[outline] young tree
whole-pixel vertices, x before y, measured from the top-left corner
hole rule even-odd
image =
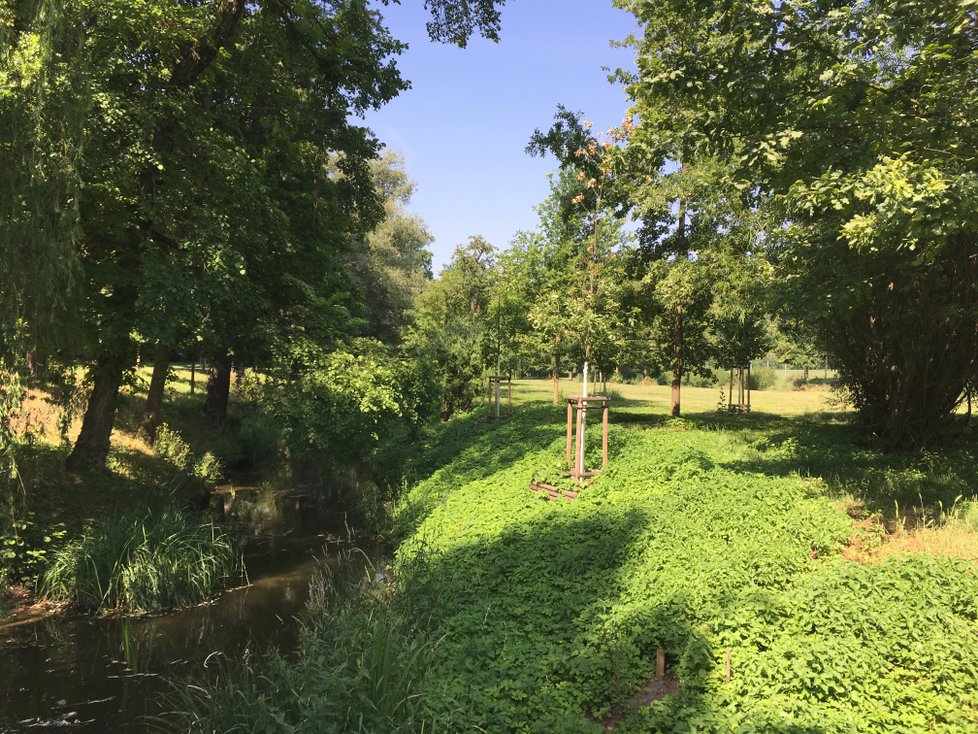
[[[607,370],[615,365],[628,339],[626,331],[630,318],[621,309],[622,290],[625,283],[622,255],[630,242],[621,225],[627,208],[617,187],[614,166],[616,146],[623,138],[623,132],[615,129],[593,135],[591,122],[581,120],[580,116],[559,106],[554,125],[545,133],[536,130],[527,151],[536,155],[553,154],[561,164],[561,175],[555,179],[550,214],[559,218],[549,226],[549,232],[556,234],[557,250],[567,254],[562,264],[565,268],[560,296],[551,296],[540,322],[552,330],[560,324],[567,339],[563,349],[569,349],[577,361]]]

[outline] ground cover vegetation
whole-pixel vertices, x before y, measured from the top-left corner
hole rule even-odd
[[[330,685],[341,691],[373,679],[372,644],[389,645],[388,655],[407,665],[413,705],[404,720],[412,731],[634,731],[879,732],[970,731],[978,722],[978,579],[973,562],[978,545],[971,441],[939,455],[880,455],[840,413],[733,416],[710,409],[678,420],[669,418],[668,391],[658,409],[625,397],[611,433],[613,465],[573,501],[544,501],[527,487],[532,478],[560,482],[564,413],[547,405],[549,386],[539,380],[513,419],[499,424],[473,414],[456,416],[433,433],[414,471],[423,478],[402,498],[391,532],[399,542],[391,585],[367,585],[369,602],[395,611],[394,628],[409,631],[411,643],[356,639],[359,664]],[[230,672],[191,705],[193,731],[228,730],[255,721],[275,722],[271,731],[304,731],[307,713],[331,695],[310,670],[324,653],[346,643],[323,627],[300,645],[294,665],[257,666],[270,677],[257,681]],[[677,683],[652,697],[658,648],[666,650],[667,672]],[[723,667],[730,648],[731,682]],[[241,712],[241,699],[256,708]]]

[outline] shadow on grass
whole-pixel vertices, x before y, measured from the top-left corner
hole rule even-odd
[[[718,691],[722,683],[722,652],[713,648],[680,597],[641,610],[641,619],[620,619],[609,625],[610,614],[628,596],[626,566],[652,517],[639,511],[580,514],[567,504],[560,510],[525,524],[509,526],[494,539],[462,545],[442,553],[421,556],[408,567],[406,592],[417,612],[431,622],[433,635],[440,640],[428,665],[424,695],[431,721],[445,731],[596,733],[616,729],[633,732],[679,730],[684,723],[724,718],[725,693]],[[655,674],[658,648],[667,651],[670,675],[679,675],[679,691],[657,700],[640,700]],[[767,726],[752,728],[780,734],[821,734],[818,726],[790,724]]]
[[[755,473],[771,476],[797,475],[821,479],[832,494],[840,498],[852,497],[862,503],[869,511],[892,515],[898,506],[903,513],[909,507],[916,507],[920,512],[952,507],[959,498],[970,498],[978,493],[974,470],[977,453],[974,437],[961,434],[940,452],[884,453],[852,420],[840,420],[838,416],[818,415],[787,417],[758,414],[747,416],[715,416],[701,414],[688,418],[696,427],[738,434],[747,447],[747,457],[723,463],[730,471]]]

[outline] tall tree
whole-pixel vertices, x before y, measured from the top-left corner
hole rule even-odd
[[[495,262],[495,250],[482,236],[472,236],[466,245],[456,247],[452,259],[435,280],[431,282],[417,300],[404,340],[405,353],[424,367],[441,407],[440,414],[444,420],[457,413],[469,410],[482,390],[482,380],[486,373],[487,359],[494,350],[487,317]]]
[[[415,187],[404,167],[404,158],[399,154],[388,151],[370,165],[372,178],[384,205],[384,219],[359,243],[355,243],[348,258],[346,269],[358,293],[359,309],[366,319],[365,334],[389,344],[395,343],[407,321],[407,313],[431,277],[431,253],[426,249],[433,239],[420,217],[406,211]]]
[[[318,314],[325,303],[334,323],[349,313],[326,294],[343,286],[323,275],[325,257],[344,236],[372,225],[379,207],[364,164],[378,148],[370,133],[347,122],[348,113],[384,103],[405,87],[389,58],[403,47],[391,38],[365,0],[278,1],[210,0],[190,4],[150,1],[134,4],[120,0],[2,0],[1,9],[0,119],[25,133],[0,153],[11,166],[11,196],[4,198],[0,219],[13,247],[2,254],[11,264],[6,310],[26,314],[34,331],[55,319],[52,308],[27,287],[41,271],[55,296],[65,292],[66,274],[77,271],[93,388],[82,430],[68,463],[74,471],[104,464],[119,388],[140,339],[165,346],[179,336],[142,318],[152,302],[171,317],[182,297],[209,323],[209,341],[216,353],[254,354],[268,347],[268,336],[292,317],[307,316],[315,328],[331,326]],[[463,45],[473,31],[497,37],[500,1],[431,0],[433,38]],[[340,155],[341,180],[326,174],[326,157]],[[35,259],[16,257],[39,242]],[[159,291],[160,282],[179,285]]]
[[[721,160],[729,168],[723,183],[749,206],[770,214],[766,240],[784,277],[785,306],[815,327],[867,425],[886,449],[907,449],[931,445],[940,438],[974,368],[978,346],[978,264],[972,256],[978,239],[978,159],[975,130],[978,27],[973,4],[928,0],[909,4],[892,0],[818,2],[794,0],[776,3],[676,0],[630,0],[620,3],[635,13],[645,31],[636,41],[638,72],[626,77],[642,124],[673,141],[684,163]]]

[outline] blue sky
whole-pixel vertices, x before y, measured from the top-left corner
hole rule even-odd
[[[411,209],[423,217],[436,240],[431,246],[436,274],[450,258],[454,247],[479,233],[499,249],[504,249],[517,231],[535,227],[535,207],[548,195],[547,173],[557,166],[553,159],[532,158],[523,152],[535,128],[549,128],[558,103],[582,112],[600,130],[621,123],[628,101],[619,86],[610,84],[602,67],[631,66],[631,50],[611,48],[611,40],[622,40],[637,27],[632,15],[611,7],[610,0],[510,0],[503,8],[501,41],[497,44],[474,38],[465,50],[429,42],[425,30],[426,13],[420,0],[405,0],[404,4],[383,9],[385,19],[394,36],[410,45],[397,64],[412,87],[379,111],[368,114],[365,121],[388,146],[404,154],[408,172],[418,185]]]

